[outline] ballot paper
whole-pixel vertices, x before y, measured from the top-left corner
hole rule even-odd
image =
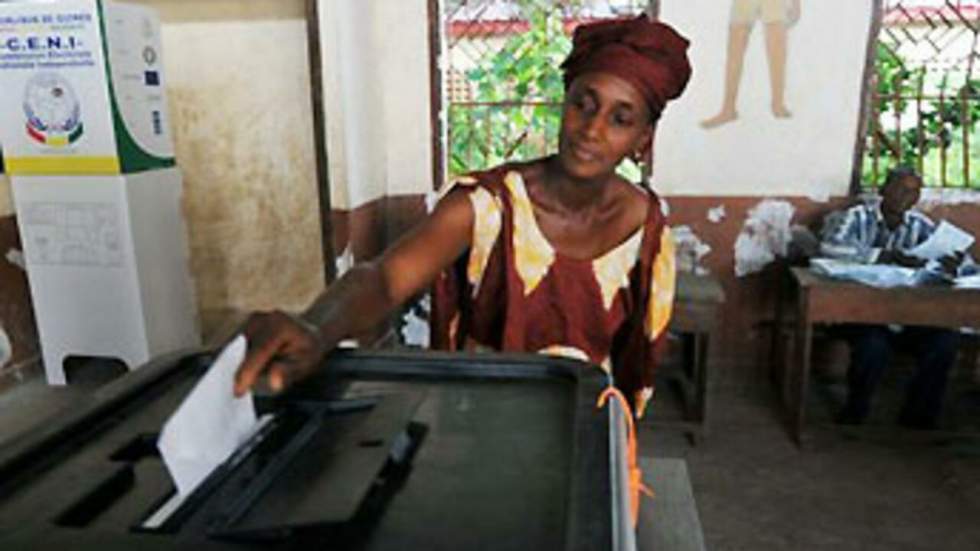
[[[244,336],[238,336],[221,352],[216,360],[166,423],[157,444],[165,464],[177,488],[179,496],[186,497],[218,466],[224,462],[233,452],[255,432],[257,420],[251,392],[239,398],[233,396],[234,376],[246,354],[246,341]]]
[[[974,243],[974,237],[967,232],[944,220],[940,223],[932,234],[924,242],[909,250],[907,254],[928,260],[934,260],[961,252],[965,252]]]

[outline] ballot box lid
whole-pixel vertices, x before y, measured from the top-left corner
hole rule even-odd
[[[154,447],[161,426],[210,363],[208,352],[184,353],[149,363],[53,419],[45,420],[32,435],[0,450],[0,548],[28,541],[33,550],[60,549],[70,540],[74,549],[297,549],[314,547],[328,549],[614,549],[615,532],[622,517],[614,503],[614,470],[622,451],[610,434],[610,410],[596,408],[596,398],[610,380],[600,368],[576,361],[542,356],[515,355],[342,351],[330,357],[325,368],[281,396],[258,396],[256,407],[274,418],[262,439],[223,464],[161,524],[149,529],[144,522],[174,495],[173,485]],[[369,407],[344,409],[351,404],[368,403]]]

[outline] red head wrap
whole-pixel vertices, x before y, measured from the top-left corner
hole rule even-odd
[[[652,116],[655,121],[664,109],[668,101],[680,96],[691,76],[691,69],[686,52],[690,42],[668,25],[651,20],[642,15],[634,19],[623,19],[583,25],[575,29],[572,51],[562,65],[566,91],[578,75],[593,72],[603,72],[612,74],[629,82],[644,96]]]

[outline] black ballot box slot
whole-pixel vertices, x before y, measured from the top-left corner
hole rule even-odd
[[[383,485],[386,468],[390,470],[392,464],[410,459],[412,454],[402,453],[403,448],[416,448],[421,442],[407,436],[411,419],[422,399],[423,393],[412,392],[387,395],[374,399],[350,401],[358,407],[347,408],[345,402],[330,402],[312,409],[310,417],[287,444],[258,449],[223,485],[223,489],[243,488],[238,496],[219,496],[220,513],[210,520],[208,532],[219,537],[264,539],[286,537],[299,530],[338,528],[352,521],[373,490]],[[264,464],[257,472],[249,469],[249,460]]]
[[[68,500],[69,506],[54,519],[54,523],[60,526],[80,528],[88,525],[103,512],[133,487],[135,480],[134,472],[131,465],[110,468],[108,473],[96,478],[96,483],[85,491],[77,498]]]
[[[143,533],[176,534],[185,529],[206,531],[210,536],[235,540],[273,540],[291,537],[301,531],[314,529],[341,534],[355,533],[354,524],[361,526],[380,511],[400,479],[410,471],[409,463],[425,433],[424,426],[410,421],[423,396],[419,391],[348,400],[287,402],[259,409],[273,411],[271,420],[237,450],[172,511],[150,528],[145,523],[174,499],[175,489],[169,484],[133,523],[130,529]],[[140,434],[110,454],[103,468],[89,474],[85,484],[63,496],[64,508],[51,520],[57,527],[88,528],[117,504],[139,483],[146,483],[163,465],[156,447],[156,434]],[[165,480],[157,475],[156,485]]]
[[[118,502],[121,497],[129,492],[136,484],[136,464],[145,459],[158,458],[160,454],[156,448],[157,433],[146,433],[138,435],[115,451],[108,457],[109,461],[102,470],[91,473],[88,486],[83,486],[76,491],[63,496],[66,508],[53,519],[54,523],[61,526],[81,528],[90,524],[104,512]]]

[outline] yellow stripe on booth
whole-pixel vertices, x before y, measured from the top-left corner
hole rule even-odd
[[[12,175],[70,174],[117,174],[121,173],[120,160],[116,157],[101,157],[91,156],[65,157],[46,156],[42,157],[13,157],[5,159],[5,163],[8,173]]]

